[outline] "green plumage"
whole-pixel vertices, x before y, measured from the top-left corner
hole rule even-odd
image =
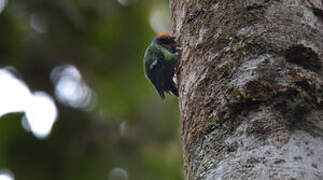
[[[174,74],[174,70],[176,63],[176,55],[166,48],[160,45],[153,42],[146,50],[144,57],[144,68],[146,77],[150,80],[157,90],[161,98],[164,99],[165,97],[164,92],[170,93],[170,92],[175,95],[178,96],[177,88],[176,88],[174,83],[172,79]]]

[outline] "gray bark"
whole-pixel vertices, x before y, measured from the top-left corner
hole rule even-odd
[[[182,134],[185,179],[323,179],[323,77],[323,0],[171,0],[170,4],[173,35],[176,37],[181,49],[180,62],[177,69],[177,74],[179,85],[179,104],[181,116]]]

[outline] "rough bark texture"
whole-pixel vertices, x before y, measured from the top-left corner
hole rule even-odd
[[[172,25],[173,33],[182,49],[177,75],[179,83],[179,97],[181,117],[185,172],[185,179],[323,179],[323,66],[323,0],[171,0]]]

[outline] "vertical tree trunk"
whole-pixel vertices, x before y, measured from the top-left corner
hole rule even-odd
[[[179,83],[179,102],[181,117],[185,175],[186,179],[323,179],[323,67],[323,0],[171,0],[172,25],[173,33],[182,49],[177,75]]]

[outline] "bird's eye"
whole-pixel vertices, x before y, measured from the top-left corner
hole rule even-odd
[[[167,45],[171,44],[170,40],[166,38],[165,39],[161,39],[161,44],[163,44]]]
[[[168,44],[168,43],[167,39],[162,39],[160,40],[161,44]]]

